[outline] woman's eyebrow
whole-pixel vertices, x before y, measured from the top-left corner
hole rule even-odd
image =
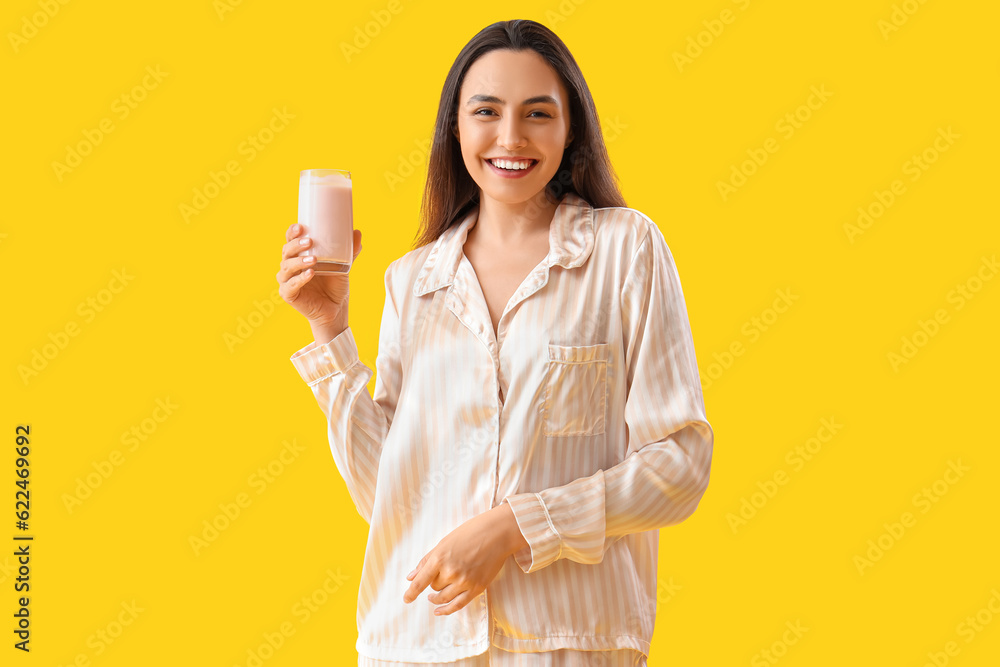
[[[476,94],[469,98],[466,104],[469,105],[477,103],[490,103],[505,104],[505,101],[492,95]],[[558,106],[558,101],[550,95],[539,95],[527,99],[522,102],[522,105],[529,105],[539,103],[549,103]]]

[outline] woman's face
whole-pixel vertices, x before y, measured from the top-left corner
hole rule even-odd
[[[571,141],[568,94],[557,72],[536,52],[529,49],[521,51],[499,49],[488,52],[473,63],[466,74],[459,94],[456,132],[466,167],[484,195],[501,202],[513,204],[525,202],[541,192],[557,171],[565,148]],[[491,165],[488,158],[501,158],[528,164],[528,169],[508,170]]]

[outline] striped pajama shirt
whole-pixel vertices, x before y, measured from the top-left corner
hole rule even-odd
[[[659,228],[643,213],[624,207],[595,208],[573,192],[562,197],[549,227],[549,252],[514,292],[494,329],[478,279],[462,248],[479,209],[459,218],[433,242],[406,253],[387,267],[373,394],[367,390],[374,371],[362,362],[350,327],[329,342],[312,341],[290,358],[325,414],[332,456],[359,514],[370,524],[359,590],[357,615],[359,664],[384,665],[387,661],[465,665],[643,664],[649,652],[657,604],[658,529],[681,522],[694,512],[708,485],[714,436],[706,415],[685,302],[673,257]],[[453,614],[434,616],[429,587],[409,604],[403,602],[407,574],[443,537],[466,521],[506,501],[528,546],[513,554],[482,593]]]

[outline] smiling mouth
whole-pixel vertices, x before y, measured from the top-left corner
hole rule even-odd
[[[492,160],[486,159],[484,161],[496,172],[503,175],[513,175],[517,176],[525,174],[531,171],[537,165],[538,160],[533,159],[529,160],[509,161],[501,161],[501,164],[509,163],[516,164],[523,164],[527,163],[526,167],[506,169],[505,167],[497,166]]]

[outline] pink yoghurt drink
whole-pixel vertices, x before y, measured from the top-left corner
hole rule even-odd
[[[308,235],[312,240],[310,247],[302,252],[301,256],[316,255],[315,274],[341,274],[349,272],[353,257],[352,181],[349,171],[333,169],[309,169],[300,172],[298,211],[298,223],[305,227],[304,235]]]

